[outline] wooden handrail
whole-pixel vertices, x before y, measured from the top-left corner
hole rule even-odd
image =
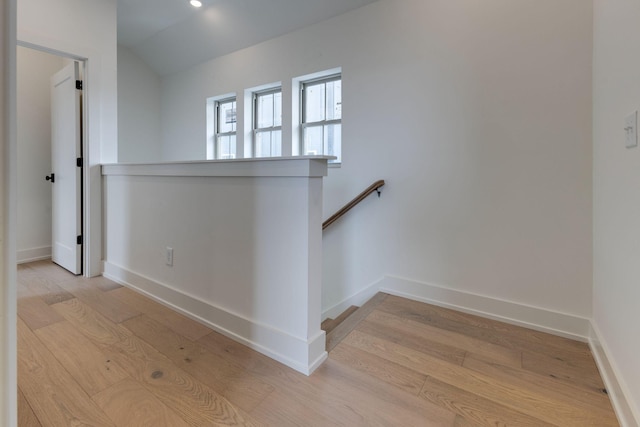
[[[380,193],[379,188],[385,185],[385,180],[378,180],[357,196],[325,221],[323,223],[322,228],[323,230],[336,221],[351,209],[363,200],[368,196],[375,191],[377,191],[379,197]]]

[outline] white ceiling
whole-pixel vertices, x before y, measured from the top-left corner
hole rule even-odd
[[[372,0],[202,0],[204,5],[199,9],[193,8],[187,0],[118,0],[118,43],[129,48],[159,74],[164,75],[183,70],[200,63],[316,23],[376,1]]]

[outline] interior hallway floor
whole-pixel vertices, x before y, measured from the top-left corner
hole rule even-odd
[[[332,349],[326,362],[309,378],[154,301],[102,277],[90,279],[76,277],[47,260],[18,266],[18,340],[19,426],[173,426],[254,425],[288,426],[365,425],[412,426],[618,426],[602,381],[587,344],[384,294],[372,311]]]

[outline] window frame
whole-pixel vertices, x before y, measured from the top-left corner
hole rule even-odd
[[[213,159],[220,160],[228,160],[226,159],[222,159],[218,157],[218,150],[219,140],[221,137],[232,136],[236,136],[236,154],[234,158],[237,158],[237,134],[238,122],[237,118],[238,108],[237,96],[236,95],[214,100],[214,123],[213,146]],[[236,119],[235,123],[236,125],[234,131],[226,132],[220,132],[220,128],[222,121],[220,115],[220,105],[228,103],[235,103]]]
[[[281,143],[280,151],[282,152],[283,147],[282,134],[282,106],[283,102],[282,95],[282,86],[272,87],[268,89],[252,92],[252,109],[253,113],[252,134],[252,152],[255,158],[256,157],[257,149],[257,142],[258,134],[261,133],[280,131],[280,145]],[[280,126],[258,127],[259,122],[258,105],[259,98],[262,96],[270,95],[280,93],[281,97],[280,108]],[[279,156],[271,155],[268,157],[281,157]],[[275,101],[274,106],[275,108]]]
[[[339,72],[334,74],[324,76],[303,81],[300,84],[300,134],[299,149],[301,154],[305,156],[305,130],[314,127],[318,127],[337,124],[342,125],[342,114],[340,119],[323,120],[312,122],[306,122],[306,97],[305,92],[307,87],[319,84],[324,84],[336,81],[342,81],[342,73]],[[329,165],[337,166],[341,165],[341,161],[342,157],[340,152],[340,160],[330,160]],[[329,155],[328,153],[324,153],[324,146],[322,155]],[[326,91],[325,93],[325,103],[326,101]]]

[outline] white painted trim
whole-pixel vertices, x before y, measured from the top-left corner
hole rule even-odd
[[[327,161],[336,158],[331,156],[306,156],[304,157],[290,157],[239,159],[199,161],[159,163],[139,164],[106,164],[102,166],[102,175],[153,176],[195,176],[220,177],[322,177],[327,175]]]
[[[47,37],[20,28],[17,45],[82,62],[82,68],[84,85],[82,109],[82,148],[85,165],[82,176],[83,186],[83,204],[82,208],[83,222],[83,276],[92,277],[100,274],[98,267],[102,255],[101,212],[102,188],[98,165],[100,158],[100,137],[96,134],[99,127],[92,124],[91,117],[96,115],[95,100],[92,94],[93,85],[99,86],[99,78],[92,78],[92,74],[99,75],[98,67],[100,62],[98,53],[94,49],[74,45],[58,40],[51,40]]]
[[[17,0],[3,1],[0,7],[0,56],[3,62],[3,69],[0,73],[0,215],[0,329],[0,345],[3,353],[0,357],[0,425],[11,427],[17,426],[18,422],[17,405],[17,290],[16,286],[17,280],[16,258],[17,244],[17,124],[16,45],[17,23]]]
[[[556,335],[585,342],[588,340],[589,326],[589,319],[566,313],[558,312],[505,300],[484,296],[431,284],[393,276],[385,276],[380,285],[380,291],[395,295],[460,311]]]
[[[357,293],[338,303],[328,308],[322,312],[322,321],[323,321],[329,318],[334,319],[345,311],[351,306],[355,306],[360,307],[375,295],[379,291],[381,283],[383,279],[378,280]]]
[[[51,258],[52,248],[51,246],[45,246],[47,247],[42,247],[26,249],[17,251],[17,263],[20,264],[36,261],[47,259]]]
[[[619,422],[622,427],[636,427],[640,426],[640,410],[631,405],[632,400],[627,398],[630,394],[624,381],[624,377],[620,372],[613,358],[609,357],[610,353],[606,344],[601,338],[602,337],[597,326],[593,320],[590,324],[589,345],[594,356],[595,360],[613,406]]]
[[[257,322],[203,301],[174,288],[138,274],[120,266],[104,261],[104,276],[121,284],[142,293],[146,296],[186,316],[203,324],[224,335],[249,347],[302,373],[309,376],[327,357],[325,349],[325,334],[322,330],[317,335],[306,340]]]

